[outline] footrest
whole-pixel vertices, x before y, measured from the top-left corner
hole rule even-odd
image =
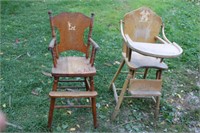
[[[80,98],[89,97],[93,97],[97,96],[97,92],[95,91],[85,91],[71,92],[65,92],[51,91],[49,94],[50,97],[57,98]]]
[[[161,95],[162,81],[163,80],[155,80],[139,79],[131,79],[130,81],[129,88],[128,92],[133,96],[135,97],[139,97],[154,96],[159,96]]]

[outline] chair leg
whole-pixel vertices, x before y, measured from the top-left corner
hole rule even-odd
[[[53,116],[53,114],[55,103],[55,98],[51,98],[50,106],[48,120],[48,128],[51,128]]]
[[[88,82],[86,76],[84,79],[86,90],[87,92],[89,89]]]
[[[162,70],[157,70],[156,75],[156,79],[161,79]]]
[[[92,99],[92,106],[93,120],[94,128],[97,128],[98,127],[97,120],[96,106],[96,97],[90,99]]]
[[[57,89],[59,79],[59,77],[54,77],[54,80],[53,89],[51,90],[56,91]]]
[[[160,100],[160,96],[157,96],[156,99],[156,106],[155,115],[154,116],[156,120],[158,117],[159,112]]]
[[[48,120],[48,128],[50,128],[52,124],[53,117],[53,113],[55,104],[55,98],[51,98],[50,102],[50,106]],[[54,77],[54,82],[52,90],[55,91],[57,90],[58,83],[59,77]]]
[[[133,76],[134,72],[133,74],[133,71],[130,71],[123,85],[123,87],[120,94],[119,99],[116,106],[111,118],[111,120],[114,120],[118,114],[119,113],[119,109],[123,100],[124,96],[125,91],[126,92],[128,84],[130,80]]]
[[[112,80],[110,84],[109,89],[113,88],[112,87],[112,85],[121,71],[121,70],[123,67],[125,63],[125,59],[123,59],[119,67]]]
[[[143,79],[146,79],[148,71],[148,68],[146,68],[144,74]]]
[[[97,119],[96,106],[96,97],[92,97],[94,98],[91,98],[92,109],[93,117],[94,128],[97,128],[98,124],[97,123]],[[90,91],[94,91],[95,90],[94,85],[94,81],[93,77],[89,77],[90,87]]]

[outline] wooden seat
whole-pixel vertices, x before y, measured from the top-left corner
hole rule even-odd
[[[175,43],[171,43],[165,35],[164,29],[164,25],[161,18],[155,13],[150,9],[146,7],[142,7],[126,14],[120,24],[121,34],[124,40],[122,52],[122,59],[121,63],[110,84],[109,88],[113,90],[115,99],[116,101],[116,105],[114,111],[112,115],[112,120],[114,120],[118,114],[122,102],[125,97],[130,98],[130,97],[139,98],[153,98],[156,104],[155,117],[157,118],[159,110],[160,102],[160,97],[162,93],[162,82],[161,77],[162,71],[168,69],[168,67],[163,61],[164,58],[173,58],[178,56],[182,54],[182,49]],[[127,77],[124,81],[122,88],[116,88],[115,82],[125,64],[128,66],[128,73]],[[154,79],[149,79],[147,74],[153,74],[148,72],[149,69],[153,69],[156,71]],[[137,71],[140,70],[144,70],[143,74],[138,76]],[[158,36],[162,27],[162,38]],[[125,95],[127,90],[130,95]]]
[[[124,59],[125,59],[126,64],[132,69],[147,68],[151,67],[152,68],[164,69],[168,69],[168,67],[164,62],[160,62],[160,59],[158,58],[147,56],[140,54],[136,52],[132,51],[131,58],[130,62],[129,60],[128,62],[128,58],[126,58],[126,53],[123,52],[122,54]]]
[[[95,67],[92,67],[89,61],[89,59],[87,59],[84,57],[60,57],[57,61],[57,65],[56,69],[54,66],[52,69],[52,75],[56,75],[69,76],[84,76],[86,75],[93,76],[96,74],[96,70]]]
[[[96,52],[99,48],[98,44],[92,39],[92,33],[94,14],[91,14],[91,17],[88,17],[81,13],[71,13],[67,12],[61,13],[53,17],[51,12],[49,12],[51,31],[52,29],[52,40],[50,41],[49,48],[52,54],[53,62],[52,72],[51,73],[54,79],[52,91],[49,94],[50,100],[51,98],[50,105],[48,121],[48,127],[51,127],[52,123],[54,108],[69,108],[73,107],[82,108],[92,108],[93,122],[95,129],[97,126],[96,99],[97,93],[94,86],[94,78],[93,78],[96,74],[96,70],[94,64],[95,60]],[[90,105],[84,104],[86,105],[56,105],[56,98],[90,98]],[[80,86],[80,82],[84,82],[84,86]],[[72,50],[74,52],[68,52]],[[76,85],[79,83],[79,86]]]

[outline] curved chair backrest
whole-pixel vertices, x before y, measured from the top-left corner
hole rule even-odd
[[[69,13],[65,12],[50,18],[50,20],[52,28],[52,36],[55,37],[55,28],[57,28],[60,34],[60,41],[58,45],[57,46],[57,52],[60,53],[64,51],[70,50],[74,50],[82,52],[86,54],[86,56],[89,48],[85,43],[84,45],[84,33],[85,29],[89,27],[90,28],[88,38],[91,34],[92,30],[93,18],[93,14],[91,18],[84,15],[85,14],[79,13]]]
[[[124,34],[128,34],[131,38],[133,41],[140,42],[145,42],[154,43],[155,41],[155,35],[156,37],[159,33],[161,28],[162,22],[162,21],[161,17],[160,17],[150,9],[146,7],[142,7],[138,9],[130,12],[126,14],[125,13],[124,20]]]

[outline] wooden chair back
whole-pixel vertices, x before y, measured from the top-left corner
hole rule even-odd
[[[127,34],[128,34],[133,41],[139,42],[143,42],[154,43],[156,40],[155,36],[156,37],[159,33],[161,28],[162,22],[162,21],[161,17],[160,17],[150,9],[147,7],[142,7],[140,8],[132,11],[126,14],[125,14],[123,22],[123,29],[124,35]],[[125,45],[123,50],[125,53],[126,48],[125,48],[126,46]]]
[[[81,52],[86,54],[87,59],[88,57],[89,47],[89,43],[87,44],[84,43],[84,33],[87,28],[89,28],[88,39],[91,35],[93,23],[93,13],[91,17],[91,18],[84,15],[85,14],[79,13],[70,13],[65,12],[52,17],[50,14],[50,22],[52,30],[52,37],[55,37],[56,35],[56,28],[58,29],[60,36],[60,41],[57,46],[57,53],[59,56],[59,53],[69,50],[73,50]]]

